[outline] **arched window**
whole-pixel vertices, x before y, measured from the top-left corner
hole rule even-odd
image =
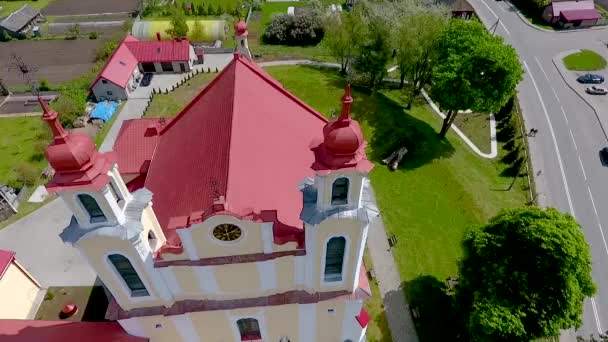
[[[335,282],[342,281],[342,277],[343,263],[345,248],[346,241],[344,237],[332,237],[328,242],[326,248],[325,267],[324,274],[324,278],[325,282]]]
[[[247,318],[243,319],[238,319],[237,324],[241,338],[241,341],[250,341],[261,340],[261,334],[258,322],[255,318]]]
[[[344,177],[336,179],[333,183],[332,187],[332,191],[331,204],[334,205],[340,205],[347,204],[348,200],[349,179]]]
[[[137,297],[148,296],[149,294],[144,284],[129,260],[125,256],[118,254],[112,254],[108,256],[108,258],[113,266],[121,277],[131,292],[131,297]]]
[[[107,220],[103,212],[99,206],[96,200],[91,196],[87,194],[78,194],[78,198],[80,202],[89,215],[91,223],[98,222],[102,222]]]

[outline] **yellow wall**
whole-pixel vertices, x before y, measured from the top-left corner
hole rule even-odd
[[[289,304],[291,305],[273,306],[264,311],[264,316],[267,327],[267,335],[266,337],[268,341],[278,341],[281,337],[286,336],[293,342],[298,341],[299,333],[299,312],[297,304]]]
[[[128,258],[144,283],[150,295],[158,298],[158,294],[151,285],[153,283],[144,271],[144,266],[141,258],[130,242],[108,237],[100,237],[99,236],[89,239],[82,239],[78,242],[78,246],[82,252],[86,255],[90,264],[104,283],[109,289],[120,305],[123,309],[127,310],[138,307],[143,307],[158,306],[163,304],[160,299],[156,300],[145,297],[138,297],[135,303],[127,293],[128,289],[126,285],[111,268],[112,267],[107,258],[107,254],[111,252],[118,252]]]
[[[247,220],[242,221],[233,216],[227,215],[217,215],[209,218],[200,224],[194,225],[190,228],[194,244],[196,247],[198,255],[201,259],[214,257],[261,253],[263,252],[263,245],[261,233],[261,224]],[[225,242],[219,241],[213,237],[212,232],[213,228],[222,223],[227,223],[234,224],[240,227],[243,233],[238,240],[231,242]]]
[[[234,341],[234,339],[231,325],[224,311],[208,311],[204,312],[191,313],[190,316],[195,329],[200,338],[201,341],[227,341]]]
[[[200,286],[199,285],[199,281],[195,273],[195,267],[185,266],[181,266],[177,267],[170,267],[173,271],[176,277],[179,286],[183,293],[179,296],[176,296],[176,300],[189,299],[202,299]]]
[[[28,315],[32,309],[36,295],[40,292],[40,288],[19,268],[13,262],[8,268],[0,281],[0,319],[31,319]]]
[[[337,342],[341,341],[342,326],[344,321],[345,301],[326,301],[317,303],[317,313],[316,317],[317,327],[317,341],[326,341],[328,342],[333,341]],[[333,313],[328,312],[329,309],[333,309]]]
[[[287,256],[281,258],[275,259],[275,265],[277,276],[277,286],[278,288],[276,292],[280,293],[289,291],[294,290],[295,286],[295,256]]]
[[[163,316],[150,316],[146,317],[140,317],[138,322],[140,326],[145,333],[150,339],[150,342],[176,342],[182,340],[172,320],[167,317]],[[159,328],[156,324],[160,324]]]
[[[166,242],[166,238],[151,206],[149,206],[143,210],[142,215],[142,223],[145,229],[144,236],[148,237],[148,232],[152,231],[157,241],[153,247],[153,251],[155,251]]]
[[[241,264],[233,264],[214,267],[214,272],[219,290],[222,292],[226,292],[231,293],[233,298],[240,297],[250,297],[252,293],[260,292],[260,277],[256,263],[243,263]]]

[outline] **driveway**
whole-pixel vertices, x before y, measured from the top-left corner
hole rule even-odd
[[[56,199],[29,215],[0,231],[0,249],[12,250],[16,252],[16,259],[45,287],[61,285],[66,286],[88,286],[94,283],[96,274],[82,257],[77,249],[64,244],[59,237],[60,232],[68,225],[72,214],[61,199]]]

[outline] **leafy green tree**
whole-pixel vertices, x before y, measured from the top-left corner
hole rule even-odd
[[[559,335],[561,329],[567,329],[582,326],[583,299],[594,295],[595,287],[591,277],[591,255],[580,226],[573,217],[551,208],[546,210],[534,207],[502,211],[485,225],[476,227],[466,233],[463,244],[465,255],[460,266],[460,283],[457,289],[456,301],[472,341],[527,341],[542,337]]]
[[[387,74],[387,70],[386,66],[392,55],[392,50],[390,38],[390,33],[387,25],[382,21],[374,21],[369,24],[366,36],[360,48],[360,55],[355,66],[357,71],[361,73],[367,79],[369,87],[373,88],[382,81]]]
[[[203,4],[199,4],[198,7],[198,15],[201,16],[206,16],[207,14],[207,7]]]
[[[354,15],[350,12],[344,12],[341,14],[335,14],[328,17],[324,24],[325,38],[323,42],[331,54],[340,64],[342,73],[346,72],[350,58],[353,56],[357,48],[363,27],[363,23],[358,16]]]
[[[408,89],[411,93],[409,99],[408,108],[410,107],[413,100],[420,92],[425,85],[430,84],[433,74],[434,63],[437,61],[439,53],[439,41],[448,21],[448,17],[444,11],[439,11],[431,7],[424,7],[420,6],[415,10],[404,15],[400,21],[399,27],[397,28],[395,41],[397,45],[397,62],[400,72],[400,87],[403,88],[407,77],[408,83]]]
[[[184,13],[182,9],[178,7],[172,10],[170,24],[170,28],[165,32],[173,37],[186,37],[189,29],[187,25]]]
[[[451,126],[459,111],[469,109],[476,112],[497,112],[512,97],[520,80],[523,72],[516,53],[512,47],[504,44],[502,38],[491,35],[480,22],[457,19],[451,19],[440,40],[438,60],[436,64],[431,91],[431,97],[442,109],[447,111],[439,136],[443,138]]]
[[[215,11],[211,3],[209,3],[207,7],[207,15],[211,16],[215,14]]]
[[[195,42],[199,42],[204,40],[204,30],[199,20],[194,20],[194,22],[191,34],[190,39]]]

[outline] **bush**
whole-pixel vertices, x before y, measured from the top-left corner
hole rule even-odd
[[[45,79],[40,79],[40,83],[38,89],[40,91],[49,91],[50,89],[48,85],[48,81]]]
[[[309,11],[301,15],[292,16],[285,14],[273,17],[270,23],[267,27],[263,37],[264,42],[270,44],[293,45],[297,46],[316,45],[322,40],[324,34],[320,17],[315,11]]]
[[[63,126],[69,128],[73,127],[73,123],[79,116],[83,115],[85,109],[86,103],[86,94],[83,100],[78,91],[65,90],[61,94],[57,100],[57,101],[53,103],[53,109],[59,113],[59,117],[61,122]]]
[[[98,38],[98,36],[97,32],[90,32],[89,35],[89,39],[93,40]]]
[[[2,30],[0,32],[0,42],[7,42],[11,40],[12,40],[12,38],[6,31]]]
[[[110,40],[110,41],[105,42],[103,46],[99,48],[96,52],[95,60],[96,62],[101,61],[105,61],[114,51],[118,46],[119,42],[114,40]]]
[[[15,179],[22,184],[28,185],[29,186],[34,185],[39,177],[38,171],[36,167],[30,163],[25,162],[21,162],[13,167],[13,171],[15,175]]]

